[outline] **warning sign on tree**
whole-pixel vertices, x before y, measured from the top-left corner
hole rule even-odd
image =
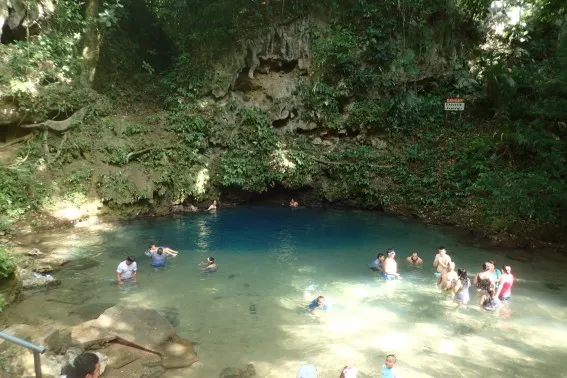
[[[465,106],[464,99],[460,98],[447,98],[446,102],[445,103],[445,111],[464,111]]]

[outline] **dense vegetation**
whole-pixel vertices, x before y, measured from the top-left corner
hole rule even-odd
[[[488,0],[324,0],[320,1],[294,0],[152,0],[88,0],[84,8],[69,0],[59,0],[52,14],[36,22],[39,26],[2,39],[0,59],[7,64],[0,71],[1,97],[16,105],[21,116],[10,127],[41,122],[47,119],[63,120],[84,107],[88,111],[77,127],[61,132],[48,132],[42,125],[18,152],[19,159],[0,169],[0,228],[8,229],[12,220],[50,205],[55,197],[77,204],[89,197],[98,197],[115,210],[138,213],[217,196],[221,192],[235,188],[262,193],[277,185],[293,190],[311,190],[324,202],[413,213],[464,226],[554,239],[567,224],[566,144],[567,130],[567,6],[560,1],[530,0],[496,9]],[[231,68],[240,52],[246,51],[275,26],[307,21],[312,62],[306,73],[294,68],[297,84],[293,93],[272,107],[292,104],[301,122],[316,125],[308,131],[286,133],[279,131],[267,110],[239,100],[235,83],[217,99],[210,98],[212,88],[231,80]],[[443,112],[445,97],[464,97],[467,110],[460,116]],[[518,5],[520,21],[509,25],[506,12]],[[505,26],[498,34],[494,28],[503,22]]]

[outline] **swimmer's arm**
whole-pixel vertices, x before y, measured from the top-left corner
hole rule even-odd
[[[462,285],[461,281],[457,279],[455,283],[454,282],[452,290],[455,294],[456,293],[460,290]]]
[[[423,264],[423,260],[420,258],[419,257],[416,263],[419,264]]]
[[[131,277],[132,282],[136,282],[137,278],[137,272],[135,269],[132,274],[132,279]]]
[[[439,264],[439,255],[437,254],[435,258],[433,263],[433,267],[437,268],[437,267]]]
[[[496,293],[495,295],[497,299],[498,297],[499,299],[500,295],[503,285],[499,285],[497,291],[496,289]]]
[[[116,280],[118,284],[122,284],[123,283],[120,276],[121,272],[119,271],[117,271],[116,274]]]

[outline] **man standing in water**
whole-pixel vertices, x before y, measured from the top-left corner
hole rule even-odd
[[[380,274],[387,280],[394,280],[397,278],[401,278],[397,272],[397,263],[394,258],[395,258],[396,252],[391,249],[387,249],[387,257],[383,263],[383,270]]]
[[[423,264],[423,260],[418,256],[418,252],[414,251],[413,251],[411,256],[407,257],[406,261],[411,264],[414,265],[419,265]]]
[[[118,265],[116,273],[116,279],[118,284],[123,284],[125,280],[130,282],[135,283],[137,279],[137,265],[134,258],[132,256],[128,256],[127,258]]]
[[[443,271],[447,269],[450,262],[451,262],[451,258],[447,253],[445,247],[444,248],[443,246],[438,248],[438,253],[435,257],[433,264],[437,271],[436,276],[437,276],[441,275]]]
[[[451,261],[448,265],[447,269],[442,272],[438,280],[438,287],[444,291],[448,292],[452,290],[456,280],[458,280],[458,275],[455,269],[455,263]]]

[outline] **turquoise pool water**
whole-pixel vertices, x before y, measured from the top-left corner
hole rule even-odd
[[[399,368],[405,377],[567,377],[562,357],[566,357],[567,320],[564,266],[544,262],[520,263],[507,260],[504,254],[467,245],[443,230],[370,212],[298,210],[283,208],[241,207],[166,219],[142,220],[75,242],[77,259],[57,274],[63,281],[61,288],[29,299],[27,306],[41,307],[44,316],[77,322],[84,311],[120,302],[153,307],[165,312],[182,336],[198,343],[200,363],[192,369],[176,376],[215,378],[227,366],[240,367],[253,362],[260,377],[293,377],[302,361],[316,364],[321,377],[337,378],[343,365],[353,365],[368,376],[379,377],[385,354],[396,353]],[[439,245],[445,245],[458,267],[466,267],[472,276],[486,259],[496,260],[497,265],[510,264],[519,281],[514,289],[512,300],[497,314],[484,312],[473,306],[466,310],[456,308],[435,290],[432,261]],[[395,248],[402,281],[385,283],[367,267],[368,263],[387,248]],[[117,264],[129,254],[138,257],[138,285],[121,287],[110,284]],[[180,251],[179,257],[170,259],[167,268],[155,271],[143,254],[150,240]],[[306,311],[307,303],[321,293],[331,300],[331,309],[322,321],[315,320]],[[219,267],[217,274],[203,274],[196,266],[208,256],[215,256]],[[413,249],[419,251],[426,264],[421,270],[408,267],[403,261]],[[476,290],[471,290],[472,302],[478,302]],[[306,294],[306,289],[315,285],[316,290]],[[553,283],[555,290],[546,287],[545,283]],[[175,377],[176,372],[168,372],[166,377]]]

